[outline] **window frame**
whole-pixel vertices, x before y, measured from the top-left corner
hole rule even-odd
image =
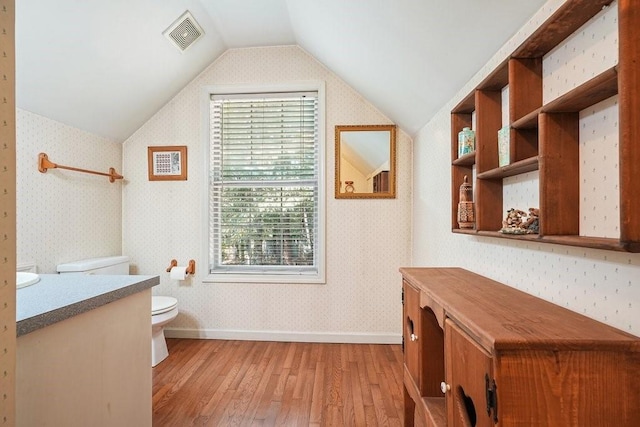
[[[202,88],[201,115],[203,158],[203,176],[204,180],[202,206],[203,217],[202,230],[203,258],[204,262],[200,263],[204,283],[285,283],[322,284],[326,283],[326,182],[325,167],[326,163],[325,84],[321,81],[304,81],[304,82],[264,85],[210,85]],[[211,95],[292,92],[308,92],[313,91],[318,93],[318,207],[317,242],[315,242],[317,254],[317,272],[299,274],[288,272],[266,274],[227,272],[211,272],[210,259],[210,219],[209,204],[210,136],[210,103]]]

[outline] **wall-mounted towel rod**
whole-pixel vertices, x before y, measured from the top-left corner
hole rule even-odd
[[[106,173],[83,169],[67,166],[57,164],[52,162],[48,160],[47,154],[43,153],[39,153],[38,158],[38,169],[41,173],[45,173],[48,169],[53,168],[57,168],[80,172],[98,175],[105,176],[109,177],[109,180],[112,184],[117,179],[123,179],[123,176],[117,173],[114,168],[109,168],[109,173]]]

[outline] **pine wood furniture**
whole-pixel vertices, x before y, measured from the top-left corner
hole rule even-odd
[[[448,426],[559,426],[637,426],[640,419],[640,339],[624,332],[518,290],[465,270],[457,268],[400,268],[403,279],[403,316],[405,425]]]
[[[452,193],[452,232],[640,253],[640,193],[637,189],[640,181],[640,78],[637,61],[640,56],[640,8],[635,0],[618,0],[618,31],[619,53],[618,65],[601,73],[557,99],[542,105],[542,57],[610,4],[613,0],[568,0],[521,45],[453,109],[451,119]],[[620,203],[619,238],[602,238],[582,236],[579,229],[580,205],[578,112],[617,94],[619,95],[619,197]],[[505,213],[503,207],[503,178],[539,169],[540,235],[508,235],[499,233]],[[457,222],[458,191],[465,175],[472,177],[474,164],[477,172],[475,183],[476,229],[459,229]],[[509,86],[510,165],[498,167],[498,131],[502,126],[501,89]],[[472,112],[476,114],[476,151],[458,158],[457,137],[459,131],[472,125]]]

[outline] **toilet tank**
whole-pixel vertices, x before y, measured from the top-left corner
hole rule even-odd
[[[110,257],[101,257],[82,260],[61,264],[57,266],[57,272],[63,274],[77,274],[114,275],[129,275],[129,256],[112,256]]]

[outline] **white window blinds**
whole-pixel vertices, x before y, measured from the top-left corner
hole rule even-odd
[[[210,186],[209,190],[210,236],[210,273],[300,274],[317,274],[318,266],[318,188],[319,182],[318,98],[315,92],[299,93],[212,95],[210,105]]]

